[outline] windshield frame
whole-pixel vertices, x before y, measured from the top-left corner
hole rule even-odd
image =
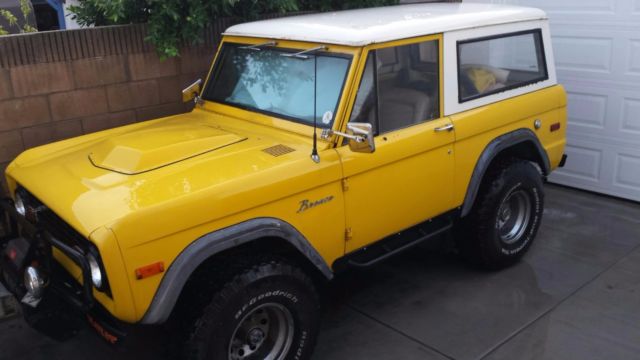
[[[227,106],[243,110],[252,113],[256,113],[283,120],[311,127],[315,126],[313,121],[306,121],[296,117],[278,113],[232,102],[212,99],[205,96],[209,89],[215,86],[219,77],[218,75],[222,69],[224,61],[223,53],[228,46],[235,47],[257,45],[252,42],[247,42],[232,40],[228,40],[221,43],[206,83],[202,92],[202,99],[208,102]],[[325,129],[331,129],[336,123],[341,106],[346,95],[345,90],[347,87],[353,67],[355,55],[351,53],[327,51],[316,51],[306,60],[301,59],[298,61],[314,61],[313,56],[333,57],[346,59],[348,61],[335,106],[332,110],[333,117],[330,123],[324,125],[321,121],[317,121],[317,128]],[[278,52],[293,54],[316,47],[323,44],[311,43],[303,43],[310,48],[302,47],[279,46],[282,41],[278,41],[276,46],[267,47],[270,49],[274,49]],[[317,119],[319,114],[315,114]]]

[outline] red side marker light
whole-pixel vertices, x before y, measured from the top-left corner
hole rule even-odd
[[[560,123],[555,123],[551,125],[550,126],[550,131],[552,132],[556,131],[560,129],[561,125]]]
[[[9,251],[8,256],[11,261],[15,261],[16,257],[17,257],[17,253],[16,249],[12,248]]]
[[[135,270],[135,274],[137,279],[139,280],[150,277],[157,274],[161,273],[165,270],[163,262],[159,262],[152,264],[141,267]]]

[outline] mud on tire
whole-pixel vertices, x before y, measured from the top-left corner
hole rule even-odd
[[[456,234],[458,247],[463,257],[473,264],[488,269],[499,269],[512,264],[522,257],[530,247],[538,231],[544,208],[544,197],[542,177],[538,169],[530,162],[517,159],[500,160],[489,169],[479,190],[477,198],[469,216],[463,219]]]

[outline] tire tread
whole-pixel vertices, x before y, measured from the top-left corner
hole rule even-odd
[[[175,318],[183,320],[178,322],[178,330],[182,335],[178,345],[174,345],[174,354],[177,349],[180,359],[200,360],[205,358],[206,348],[202,345],[208,342],[208,333],[204,330],[214,326],[210,323],[215,320],[215,315],[221,312],[234,296],[244,291],[246,287],[257,281],[265,278],[272,282],[274,277],[285,277],[289,279],[293,279],[309,290],[314,300],[318,304],[318,297],[312,279],[300,269],[282,258],[274,256],[239,256],[214,268],[219,271],[215,276],[207,277],[205,272],[195,282],[202,281],[207,283],[207,291],[193,291],[188,295],[196,298],[192,304],[186,301],[177,309]]]
[[[512,173],[521,173],[534,175],[532,171],[536,171],[537,186],[542,187],[542,178],[538,170],[528,161],[516,158],[498,158],[485,173],[484,179],[478,191],[478,195],[469,216],[461,220],[460,228],[456,233],[456,239],[460,253],[468,262],[475,266],[490,270],[495,270],[503,268],[516,262],[524,252],[512,257],[499,256],[491,247],[491,243],[487,240],[492,226],[495,209],[495,205],[505,188],[508,177]],[[543,198],[543,192],[538,195]]]

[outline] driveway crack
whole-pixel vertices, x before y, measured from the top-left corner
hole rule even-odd
[[[563,298],[557,303],[526,324],[517,329],[500,342],[479,356],[476,360],[482,360],[486,358],[511,340],[516,336],[544,317],[551,313],[561,305],[592,283],[633,254],[640,249],[640,243],[634,247],[622,257],[598,273],[592,278]]]

